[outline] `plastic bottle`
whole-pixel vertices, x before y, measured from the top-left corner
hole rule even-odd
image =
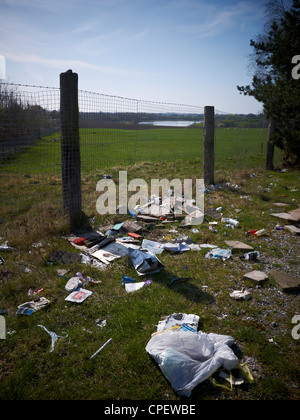
[[[246,235],[250,235],[251,234],[256,235],[254,234],[258,231],[256,230],[250,230],[246,232]]]
[[[266,233],[266,230],[264,229],[263,229],[256,231],[257,232],[253,235],[256,236],[260,236]]]
[[[239,226],[239,222],[237,220],[229,218],[222,218],[221,221],[224,222],[229,223],[231,225],[235,227]]]

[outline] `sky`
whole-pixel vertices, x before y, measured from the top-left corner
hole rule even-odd
[[[249,68],[250,40],[262,33],[265,13],[265,0],[238,1],[234,0],[22,0],[0,0],[0,77],[5,76],[5,82],[43,86],[59,87],[59,74],[71,69],[79,75],[79,89],[99,93],[149,101],[177,103],[203,107],[209,105],[223,112],[244,114],[261,112],[263,106],[253,98],[239,94],[236,86],[251,84],[252,78]]]

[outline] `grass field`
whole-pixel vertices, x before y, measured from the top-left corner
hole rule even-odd
[[[219,221],[216,233],[209,230],[210,216],[199,228],[199,233],[193,233],[190,228],[180,228],[177,223],[144,228],[144,238],[171,241],[179,234],[189,235],[195,243],[212,243],[225,248],[225,240],[240,240],[248,243],[261,253],[260,262],[245,262],[236,254],[225,262],[205,258],[206,250],[174,255],[164,252],[159,258],[166,268],[162,272],[152,275],[152,283],[139,291],[127,294],[120,281],[123,274],[139,279],[129,260],[124,258],[114,261],[104,270],[81,264],[47,264],[49,258],[57,249],[79,253],[63,236],[69,232],[61,207],[61,182],[56,158],[59,154],[59,142],[49,137],[30,151],[23,152],[9,162],[11,168],[25,162],[36,151],[32,162],[44,168],[39,175],[28,169],[17,177],[2,174],[0,181],[1,202],[0,237],[16,250],[10,253],[0,253],[4,260],[0,270],[0,309],[5,309],[6,339],[0,341],[0,400],[7,400],[85,400],[145,400],[201,403],[202,400],[268,400],[299,399],[299,349],[300,341],[292,337],[292,317],[299,312],[299,294],[282,292],[272,277],[259,287],[243,279],[244,273],[256,269],[268,272],[273,268],[299,277],[299,238],[285,230],[274,230],[277,220],[269,214],[277,209],[271,204],[283,200],[287,211],[300,206],[299,182],[300,172],[295,170],[284,172],[266,172],[259,168],[265,157],[260,154],[260,140],[258,130],[255,144],[246,131],[223,130],[223,150],[215,175],[215,182],[222,185],[221,190],[205,195],[205,208],[210,209],[222,206],[224,216],[239,219],[240,227],[232,230]],[[199,385],[188,399],[178,396],[146,351],[145,348],[161,317],[177,312],[192,313],[200,316],[199,329],[205,332],[231,335],[235,340],[234,349],[241,362],[246,362],[254,378],[253,382],[234,387],[232,391],[216,387],[208,380]],[[115,152],[116,163],[101,167],[102,156],[91,153],[83,159],[91,165],[83,170],[82,182],[84,210],[95,229],[122,220],[121,216],[102,216],[97,214],[95,204],[97,196],[96,183],[107,170],[116,180],[120,170],[128,170],[129,179],[141,178],[149,182],[151,178],[183,179],[201,177],[202,159],[195,155],[195,130],[190,129],[190,140],[182,145],[179,132],[177,140],[182,150],[182,159],[173,157],[175,145],[164,139],[167,159],[160,159],[157,150],[139,148],[141,158],[129,166],[125,158],[125,151],[114,146],[108,155]],[[80,271],[102,283],[86,285],[93,293],[82,305],[64,301],[68,294],[65,289],[66,279],[57,275],[57,269],[67,269],[67,279]],[[52,301],[49,306],[29,316],[16,315],[17,306],[35,298],[28,295],[28,289],[42,289],[41,295]],[[245,301],[235,301],[228,295],[234,290],[239,290],[244,287],[251,291],[252,299]],[[69,334],[67,338],[59,338],[52,353],[50,351],[51,338],[38,324],[59,335]],[[247,146],[248,167],[238,167],[238,151]],[[247,230],[265,228],[268,235],[256,238],[244,236]],[[190,277],[189,281],[169,287],[172,277]],[[111,337],[111,343],[93,359],[89,357]],[[143,136],[159,134],[156,129],[138,133]],[[96,323],[97,319],[106,320],[106,327],[100,328]],[[127,144],[134,144],[133,134],[128,133]],[[158,144],[154,138],[143,143]],[[46,154],[51,172],[46,171]],[[180,233],[169,233],[170,228],[176,228]],[[217,148],[220,135],[217,129]],[[148,160],[147,150],[153,153]]]
[[[159,128],[143,130],[98,129],[80,129],[82,171],[87,172],[118,165],[129,165],[143,161],[164,161],[175,162],[179,160],[190,161],[198,159],[202,163],[203,155],[203,129]],[[216,168],[247,168],[263,166],[265,157],[265,146],[267,133],[266,129],[217,128],[215,134],[216,141],[215,146],[215,154]],[[34,145],[23,151],[15,154],[1,165],[1,172],[46,173],[60,173],[60,144],[59,133],[53,133],[52,135],[46,136]]]

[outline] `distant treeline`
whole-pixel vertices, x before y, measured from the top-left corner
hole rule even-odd
[[[265,118],[264,114],[257,114],[259,115],[251,114],[234,114],[230,115],[216,115],[215,118],[216,124],[218,127],[231,128],[262,128],[267,126],[266,118]]]

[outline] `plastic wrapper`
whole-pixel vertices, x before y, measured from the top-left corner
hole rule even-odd
[[[230,347],[234,341],[233,337],[211,333],[208,334],[201,331],[198,331],[187,324],[182,324],[179,326],[173,326],[169,329],[153,334],[146,347],[146,351],[154,358],[165,377],[178,394],[183,396],[190,397],[192,390],[199,384],[210,377],[217,370],[223,368],[228,370],[235,369],[239,363],[238,359]]]

